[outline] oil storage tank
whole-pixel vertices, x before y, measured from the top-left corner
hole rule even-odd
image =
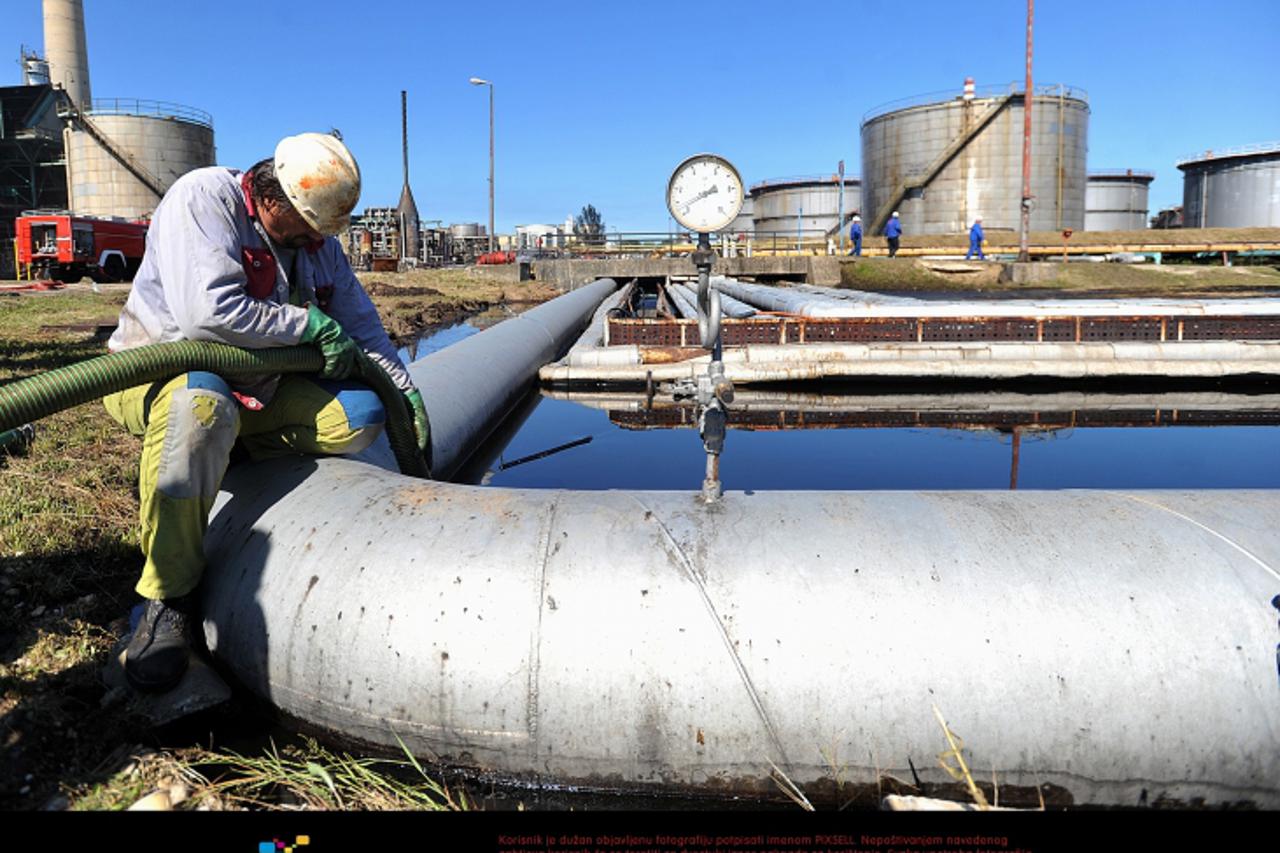
[[[177,178],[191,170],[215,164],[215,152],[212,119],[208,113],[186,106],[162,102],[131,99],[93,100],[93,109],[81,114],[64,132],[67,154],[70,207],[79,214],[102,216],[141,217],[152,212],[163,195]]]
[[[919,96],[879,107],[865,114],[861,126],[864,221],[869,233],[879,233],[892,211],[898,209],[906,234],[964,233],[979,214],[988,230],[1018,229],[1020,221],[1025,90],[1017,84],[977,88],[968,80],[962,94],[946,99],[946,93]],[[1085,91],[1062,85],[1036,87],[1032,99],[1032,230],[1082,229],[1084,225],[1089,107]]]
[[[1215,151],[1181,161],[1176,165],[1184,172],[1183,227],[1280,227],[1280,142]]]
[[[757,237],[773,235],[795,238],[798,229],[804,239],[823,239],[838,226],[842,185],[838,176],[805,176],[773,179],[759,182],[750,188],[755,233]],[[846,218],[862,208],[862,183],[858,177],[845,177],[843,184],[844,197],[843,208]]]
[[[1149,187],[1155,176],[1150,172],[1127,169],[1091,171],[1087,180],[1084,231],[1142,230],[1148,225],[1148,205]]]
[[[754,234],[754,199],[749,195],[743,199],[743,203],[738,215],[727,229],[732,234]]]

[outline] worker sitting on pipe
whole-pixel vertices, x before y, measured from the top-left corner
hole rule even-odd
[[[252,459],[292,453],[336,454],[361,451],[378,436],[386,417],[378,396],[364,385],[346,379],[360,350],[386,370],[411,403],[420,446],[426,443],[426,415],[422,399],[333,235],[346,225],[360,194],[360,169],[346,145],[335,135],[307,133],[282,139],[273,154],[242,174],[219,166],[193,170],[174,183],[154,212],[143,260],[108,347],[114,352],[148,344],[181,340],[214,341],[250,349],[314,344],[325,357],[320,375],[264,376],[233,384],[210,372],[191,372],[110,395],[103,401],[110,415],[144,441],[140,466],[140,542],[145,562],[136,590],[148,602],[125,653],[124,672],[135,689],[160,692],[176,685],[187,668],[196,589],[204,569],[203,542],[209,515],[237,438]]]

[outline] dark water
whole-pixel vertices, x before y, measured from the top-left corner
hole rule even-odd
[[[1033,425],[1106,420],[1088,411],[1046,419],[1034,403],[1022,411],[1000,412],[1001,428],[885,427],[753,431],[733,428],[733,413],[719,472],[725,488],[730,490],[989,489],[1145,488],[1280,488],[1280,425],[1152,425],[1154,408],[1135,403],[1134,412],[1117,417],[1125,426],[1037,426]],[[696,429],[626,429],[611,420],[610,411],[544,395],[531,400],[532,412],[504,445],[491,447],[471,479],[492,486],[546,488],[696,490],[701,486],[706,457]],[[1280,415],[1243,396],[1248,412],[1215,411],[1208,419],[1280,422]],[[465,325],[440,332],[418,349],[460,339],[478,331]],[[1162,396],[1165,422],[1178,393]],[[945,418],[945,413],[929,412],[930,424]]]

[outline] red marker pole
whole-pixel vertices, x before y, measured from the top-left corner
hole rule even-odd
[[[1023,262],[1029,261],[1029,244],[1031,193],[1031,154],[1032,108],[1034,96],[1032,73],[1034,0],[1028,0],[1027,9],[1026,54],[1026,80],[1024,98],[1023,171],[1023,183],[1021,209],[1020,244],[1018,261]]]

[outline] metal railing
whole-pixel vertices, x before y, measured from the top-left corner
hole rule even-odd
[[[772,178],[759,181],[749,186],[748,191],[753,193],[762,188],[800,184],[823,183],[838,184],[840,179],[838,174],[826,174],[804,175]],[[860,177],[845,174],[844,181],[846,186],[862,184]]]
[[[565,258],[654,258],[683,256],[695,251],[698,236],[682,232],[606,232],[596,243],[570,235],[562,237],[559,245],[513,247],[521,260]],[[761,231],[727,232],[712,235],[711,246],[717,253],[745,256],[749,249],[752,255],[823,255],[827,253],[828,235],[821,229],[790,229],[781,231]]]
[[[131,98],[111,98],[107,99],[94,99],[88,114],[92,117],[115,115],[141,116],[167,119],[175,119],[213,129],[213,118],[208,112],[189,106],[168,102]]]
[[[924,106],[964,100],[964,90],[950,89],[920,94],[884,103],[874,107],[862,115],[861,124],[865,125],[872,119],[900,110],[918,106]],[[1088,93],[1083,89],[1063,84],[1051,84],[1032,87],[1036,97],[1062,97],[1088,102]],[[1004,84],[991,84],[974,88],[974,100],[992,99],[1022,93],[1025,89],[1025,85],[1017,81]]]
[[[1280,141],[1264,143],[1258,143],[1217,150],[1207,149],[1203,152],[1189,156],[1176,162],[1175,166],[1179,167],[1188,163],[1214,159],[1218,159],[1259,154],[1280,153]]]
[[[1119,178],[1130,177],[1142,179],[1155,179],[1155,173],[1147,170],[1127,169],[1098,169],[1096,170],[1089,170],[1087,174],[1087,178]]]

